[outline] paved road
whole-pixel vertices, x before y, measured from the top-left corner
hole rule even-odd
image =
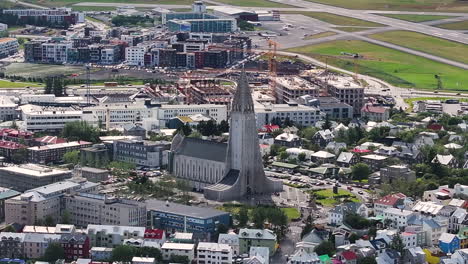
[[[15,0],[7,0],[7,1],[15,3],[21,5],[33,8],[40,9],[46,9],[48,8],[38,5],[29,3]]]

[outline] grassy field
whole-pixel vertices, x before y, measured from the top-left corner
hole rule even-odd
[[[380,10],[395,10],[418,11],[425,11],[432,12],[430,11],[447,12],[468,12],[468,5],[463,0],[355,0],[351,1],[347,0],[307,0],[307,1],[342,7],[353,9]]]
[[[92,6],[77,6],[73,5],[72,8],[75,11],[85,12],[88,11],[115,11],[116,9],[116,7],[110,7]]]
[[[446,29],[455,30],[468,30],[468,20],[465,20],[465,21],[450,23],[445,24],[437,25],[437,27]]]
[[[6,75],[16,75],[26,77],[44,77],[52,75],[56,75],[58,73],[66,75],[76,73],[80,74],[85,72],[83,67],[74,66],[52,65],[42,64],[20,63],[12,63],[6,67]]]
[[[412,22],[421,22],[437,20],[449,18],[453,17],[452,16],[448,16],[430,15],[425,15],[405,14],[380,14],[383,16]]]
[[[368,30],[372,29],[371,28],[361,27],[334,27],[334,29],[335,29],[347,32],[358,32]]]
[[[259,7],[275,7],[279,8],[283,7],[287,8],[288,7],[295,7],[290,5],[273,2],[266,0],[216,0],[216,2],[224,3],[226,4],[238,6],[242,6]]]
[[[453,60],[465,63],[468,63],[468,45],[439,38],[419,33],[408,31],[390,31],[386,32],[370,35],[371,38],[377,39],[383,41],[392,43],[409,48]]]
[[[303,15],[323,21],[331,24],[345,26],[354,26],[373,27],[377,27],[384,25],[368,21],[353,18],[344,16],[337,15],[325,12],[294,11],[283,11],[282,14],[299,14]]]
[[[333,189],[323,189],[325,190],[313,191],[313,193],[320,197],[316,201],[321,203],[324,206],[328,206],[330,207],[340,203],[340,198],[335,198],[335,196],[344,196],[348,195],[350,196],[348,199],[354,202],[359,202],[359,200],[355,195],[348,191],[342,189],[338,189],[338,194],[334,194],[332,190]]]
[[[327,32],[316,33],[318,34],[309,35],[305,37],[304,36],[304,40],[306,40],[322,38],[330,36],[336,35],[337,33],[329,31],[325,31]]]
[[[0,80],[0,88],[24,88],[28,86],[31,87],[42,87],[42,86],[35,83],[21,82],[13,82],[6,80]]]
[[[125,4],[129,4],[133,3],[134,4],[138,3],[145,4],[165,4],[182,5],[189,4],[193,3],[193,0],[134,0],[130,1],[126,0],[94,0],[89,2],[112,3]],[[25,0],[25,2],[33,3],[47,6],[51,7],[64,6],[69,6],[74,4],[84,2],[81,0]]]
[[[287,216],[289,220],[297,219],[300,218],[301,215],[297,208],[281,208],[281,209]]]
[[[365,57],[357,61],[359,73],[372,76],[383,80],[397,86],[432,90],[437,88],[437,81],[434,77],[435,74],[440,75],[443,83],[444,89],[449,90],[468,90],[468,75],[465,70],[399,51],[372,44],[364,41],[352,40],[342,40],[294,48],[287,50],[294,52],[305,54],[320,60],[349,71],[354,71],[355,67],[355,59],[340,54],[343,52],[358,53]]]

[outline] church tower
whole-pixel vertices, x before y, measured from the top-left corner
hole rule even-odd
[[[262,158],[259,145],[253,101],[245,72],[242,72],[238,82],[237,89],[232,104],[230,118],[230,124],[229,139],[226,160],[226,174],[224,178],[216,184],[206,187],[204,191],[207,199],[222,201],[241,199],[251,195],[266,194],[279,191],[282,191],[282,182],[270,180],[265,176]]]

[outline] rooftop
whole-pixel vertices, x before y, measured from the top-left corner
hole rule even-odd
[[[91,142],[83,141],[74,141],[72,142],[68,142],[64,143],[54,144],[43,146],[37,146],[28,148],[29,151],[42,151],[54,149],[67,148],[79,146],[84,145],[89,145],[93,144]]]
[[[205,219],[219,216],[229,214],[229,213],[209,208],[189,206],[185,205],[168,202],[159,200],[152,199],[146,201],[147,209],[149,211],[156,211],[170,213],[178,215],[183,215],[187,216],[201,219]]]
[[[35,177],[44,177],[63,174],[66,173],[71,173],[71,171],[67,170],[61,170],[50,167],[43,166],[29,163],[30,164],[24,164],[19,166],[15,166],[5,167],[0,168],[0,172],[2,171],[6,171],[14,173],[19,174]]]
[[[179,243],[169,243],[167,242],[162,245],[161,249],[165,249],[186,250],[194,250],[195,246],[195,244]]]

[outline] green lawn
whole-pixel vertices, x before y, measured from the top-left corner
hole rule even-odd
[[[437,27],[445,29],[456,30],[468,30],[468,20],[465,20],[465,21],[450,23],[437,25]]]
[[[216,0],[216,2],[224,3],[226,4],[238,6],[257,7],[266,7],[287,8],[291,8],[296,7],[290,5],[278,3],[266,0]]]
[[[330,36],[336,35],[337,33],[329,31],[325,31],[327,32],[316,33],[318,34],[309,35],[305,37],[304,36],[304,40],[306,40],[322,38]]]
[[[111,11],[115,11],[116,9],[116,7],[94,6],[79,6],[73,5],[72,8],[75,11],[85,12],[86,11],[106,11],[104,12]]]
[[[406,14],[380,14],[383,16],[413,22],[421,22],[437,20],[449,18],[451,18],[454,16],[450,16],[430,15],[426,15]]]
[[[326,206],[330,207],[340,203],[340,198],[335,199],[334,197],[337,196],[349,196],[349,198],[348,199],[354,202],[359,202],[359,200],[355,195],[350,192],[346,190],[340,189],[338,189],[338,194],[334,194],[332,189],[322,189],[324,190],[315,191],[311,191],[311,193],[314,193],[319,197],[316,201],[320,203],[324,206]]]
[[[300,218],[301,215],[297,208],[281,208],[281,209],[287,216],[290,221],[294,219],[296,219]]]
[[[323,21],[331,24],[345,26],[352,26],[375,27],[379,27],[384,25],[364,20],[343,16],[333,14],[325,12],[319,12],[299,11],[283,11],[282,14],[299,14],[303,15]]]
[[[468,45],[439,38],[419,33],[408,31],[390,31],[371,35],[369,37],[383,41],[392,43],[409,48],[453,60],[465,63],[468,63]]]
[[[335,29],[347,32],[358,32],[372,29],[373,28],[359,27],[332,27]]]
[[[329,64],[351,71],[355,69],[355,59],[340,54],[343,52],[358,53],[364,56],[364,58],[357,60],[359,73],[375,77],[401,87],[411,87],[421,89],[428,89],[432,90],[437,88],[437,81],[434,77],[435,74],[441,75],[444,89],[449,90],[468,90],[468,75],[465,70],[438,62],[392,49],[383,47],[363,41],[355,40],[341,40],[330,42],[288,49],[288,51],[301,53],[323,61],[327,60]]]
[[[383,10],[395,10],[418,11],[425,11],[432,12],[430,11],[447,12],[468,12],[468,6],[465,1],[455,0],[351,0],[306,0],[308,1],[320,3],[330,5],[343,7],[351,9]]]
[[[13,82],[6,80],[0,80],[0,88],[24,88],[28,86],[31,87],[43,87],[35,83],[21,82]]]

